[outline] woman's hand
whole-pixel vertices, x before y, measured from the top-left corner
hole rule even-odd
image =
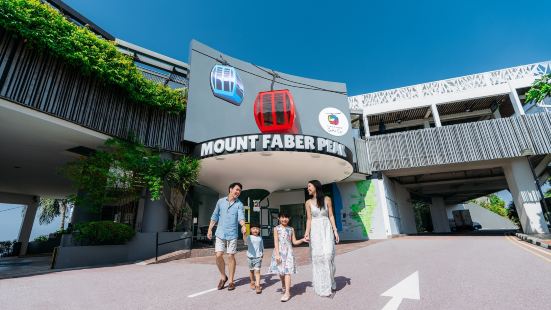
[[[276,255],[275,260],[276,258],[276,263],[279,264],[283,261],[282,260],[280,256],[278,255]]]
[[[337,244],[341,241],[340,240],[339,235],[337,231],[334,231],[335,241]]]
[[[309,242],[310,240],[309,233],[307,233],[305,234],[303,240],[304,238],[305,242]]]

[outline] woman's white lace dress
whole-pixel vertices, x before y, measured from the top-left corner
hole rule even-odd
[[[310,205],[312,218],[310,236],[310,246],[313,274],[313,286],[316,294],[322,296],[328,296],[332,294],[331,290],[336,288],[334,278],[336,268],[334,264],[335,248],[334,236],[331,224],[328,215],[327,207],[322,208],[318,208],[316,203],[311,201]]]

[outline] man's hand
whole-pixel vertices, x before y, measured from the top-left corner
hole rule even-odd
[[[207,238],[210,240],[212,240],[212,231],[210,228],[207,233]]]

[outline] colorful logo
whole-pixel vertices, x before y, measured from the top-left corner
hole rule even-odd
[[[295,125],[295,106],[293,98],[289,90],[274,90],[276,91],[259,92],[255,100],[254,107],[254,114],[257,125],[259,129],[262,133],[296,133],[297,129]]]
[[[336,108],[328,107],[319,112],[319,122],[324,131],[331,135],[336,136],[341,136],[345,135],[348,131],[350,125],[347,117],[343,112]]]
[[[240,78],[236,69],[230,66],[220,65],[215,65],[211,72],[210,78],[211,82],[211,86],[214,96],[229,102],[235,105],[239,105],[243,102],[244,92],[243,84]]]
[[[339,120],[337,116],[333,114],[329,114],[328,116],[328,120],[329,124],[333,125],[337,125],[339,124]]]

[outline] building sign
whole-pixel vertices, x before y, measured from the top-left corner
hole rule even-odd
[[[322,128],[328,133],[334,136],[341,136],[345,135],[348,131],[349,127],[349,123],[347,118],[345,114],[338,109],[329,107],[322,110],[319,114],[319,122]]]
[[[211,86],[214,96],[229,102],[235,105],[239,105],[243,102],[244,92],[243,84],[235,68],[229,66],[221,65],[217,65],[212,68],[210,76],[210,80]]]
[[[352,153],[345,145],[327,138],[303,135],[281,134],[255,134],[251,135],[236,136],[217,139],[205,142],[198,145],[195,150],[195,155],[202,158],[232,153],[251,152],[280,151],[289,151],[308,152],[325,154],[343,158],[351,162],[352,158]]]

